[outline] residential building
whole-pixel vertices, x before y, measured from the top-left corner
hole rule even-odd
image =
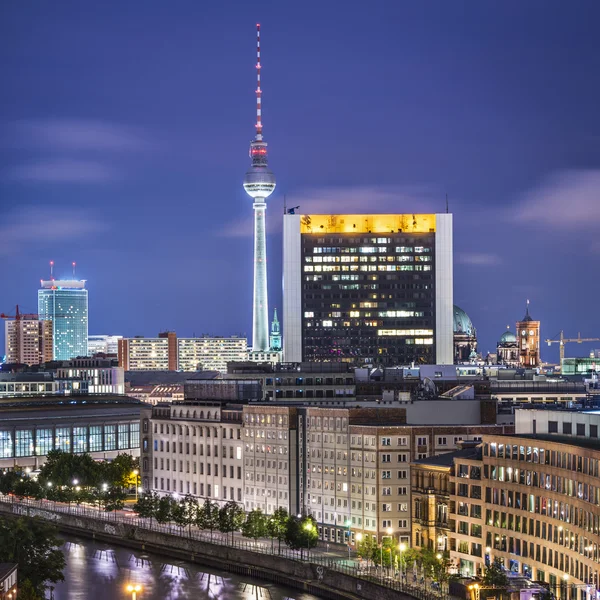
[[[297,410],[293,407],[264,405],[245,405],[243,409],[244,505],[247,512],[258,507],[266,514],[272,514],[279,508],[284,508],[291,514],[297,514],[299,509],[299,499],[297,461]]]
[[[159,334],[158,338],[126,338],[119,340],[118,349],[119,365],[127,371],[145,370],[154,371],[184,371],[211,370],[223,372],[227,372],[227,363],[233,361],[244,361],[248,359],[247,342],[246,338],[235,337],[223,338],[210,337],[190,338],[178,338],[174,332],[166,332]]]
[[[38,291],[38,309],[39,319],[43,321],[52,321],[53,349],[53,360],[67,360],[78,357],[84,357],[88,355],[88,292],[85,288],[85,280],[58,280],[52,279],[47,281],[41,280],[41,287]]]
[[[115,365],[110,359],[94,358],[85,358],[81,359],[74,359],[65,363],[63,367],[56,369],[56,379],[63,380],[75,379],[87,382],[87,394],[109,394],[122,395],[125,393],[124,372],[122,368]]]
[[[150,384],[130,387],[126,387],[126,394],[148,404],[154,405],[184,400],[184,384],[158,385]]]
[[[446,364],[453,364],[452,214],[420,214],[304,215],[287,213],[284,217],[284,361],[289,362],[316,361],[362,363],[393,366],[412,362]]]
[[[117,335],[88,335],[88,356],[92,357],[97,354],[101,354],[113,356],[118,356],[118,344],[119,340],[123,339],[123,336]]]
[[[5,346],[6,362],[12,364],[37,365],[52,360],[53,356],[53,346],[52,321],[45,321],[20,315],[17,319],[5,320]]]

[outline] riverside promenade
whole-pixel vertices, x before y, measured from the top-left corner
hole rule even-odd
[[[184,529],[174,524],[162,524],[151,518],[141,518],[129,511],[104,512],[89,506],[63,504],[50,501],[16,497],[12,495],[0,495],[0,513],[43,518],[53,522],[59,530],[99,539],[113,543],[205,564],[243,575],[253,577],[296,588],[330,600],[354,599],[409,600],[452,600],[447,594],[435,589],[429,580],[415,581],[416,577],[396,576],[385,569],[368,568],[348,555],[347,551],[322,547],[316,549],[293,551],[283,545],[280,550],[277,541],[267,540],[252,541],[240,536],[204,531],[192,526]]]

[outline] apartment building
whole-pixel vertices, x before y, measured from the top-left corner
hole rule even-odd
[[[284,508],[291,514],[297,514],[299,505],[298,486],[297,435],[297,412],[295,408],[283,406],[267,406],[247,405],[243,407],[244,505],[247,512],[258,507],[266,514],[272,514],[279,508]]]
[[[201,498],[209,498],[215,501],[243,501],[243,469],[242,408],[225,407],[218,403],[184,401],[144,409],[142,416],[142,486],[162,494],[189,494]]]

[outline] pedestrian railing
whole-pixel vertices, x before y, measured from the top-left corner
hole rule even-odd
[[[452,598],[432,580],[421,578],[411,577],[383,567],[362,567],[342,556],[330,557],[320,549],[302,550],[292,550],[286,547],[279,548],[279,542],[262,539],[255,541],[241,539],[236,534],[202,530],[195,526],[182,527],[171,523],[158,523],[154,517],[140,517],[134,513],[106,512],[90,506],[74,504],[68,504],[47,500],[39,500],[0,494],[0,502],[4,504],[27,506],[43,511],[86,517],[110,523],[122,523],[129,526],[154,532],[177,536],[212,544],[228,546],[256,553],[279,556],[292,560],[307,562],[366,581],[389,588],[422,600],[452,600]]]

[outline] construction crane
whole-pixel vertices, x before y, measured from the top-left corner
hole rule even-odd
[[[38,320],[38,314],[25,314],[19,312],[19,307],[20,306],[16,305],[16,311],[15,315],[7,315],[3,313],[0,314],[0,318],[5,319],[13,319],[17,321],[23,320]]]
[[[564,344],[574,342],[579,343],[600,341],[600,338],[581,338],[581,334],[578,332],[578,338],[565,338],[563,330],[561,330],[559,335],[559,339],[549,339],[545,340],[550,347],[554,343],[560,343],[560,364],[562,365],[565,355]]]

